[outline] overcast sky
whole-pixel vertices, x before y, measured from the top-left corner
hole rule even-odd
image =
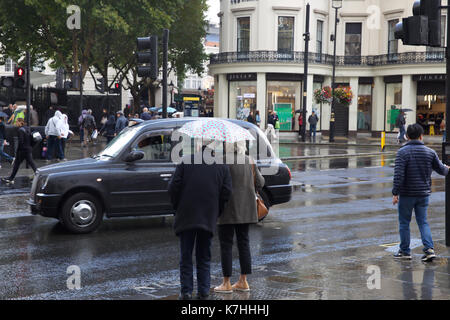
[[[219,19],[217,15],[219,13],[220,9],[220,1],[218,0],[207,0],[207,1],[209,8],[207,16],[210,21],[213,22],[218,23],[219,21]]]

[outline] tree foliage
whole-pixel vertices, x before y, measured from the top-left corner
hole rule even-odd
[[[136,49],[136,37],[156,34],[162,38],[162,31],[166,28],[170,30],[169,57],[171,66],[182,80],[187,69],[191,69],[199,73],[203,71],[202,63],[206,58],[203,48],[203,40],[205,36],[206,22],[205,13],[207,9],[206,0],[77,0],[1,0],[0,5],[0,54],[4,57],[10,57],[17,61],[24,57],[25,51],[30,51],[33,64],[43,60],[50,61],[52,68],[62,67],[70,74],[78,72],[81,65],[84,77],[91,68],[107,77],[108,68],[113,67],[124,81],[125,87],[130,89],[134,98],[151,84],[137,77],[134,53]],[[81,10],[81,30],[69,30],[67,26],[68,14],[66,10],[69,5],[77,5]]]

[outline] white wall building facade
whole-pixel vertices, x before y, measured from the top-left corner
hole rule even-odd
[[[404,46],[401,40],[394,40],[394,26],[404,17],[411,16],[414,0],[387,1],[383,0],[343,0],[343,6],[338,12],[336,67],[336,84],[343,86],[350,86],[354,96],[350,106],[336,106],[336,136],[355,136],[362,131],[378,137],[383,131],[391,132],[396,130],[393,122],[400,108],[412,109],[407,114],[407,124],[414,123],[423,117],[427,133],[438,133],[440,127],[436,124],[445,112],[445,51],[440,48],[428,48],[424,46]],[[241,118],[251,110],[258,110],[265,128],[268,110],[276,110],[282,123],[281,131],[297,131],[298,126],[296,110],[303,109],[304,57],[304,40],[306,8],[307,0],[221,0],[220,23],[220,53],[211,57],[209,69],[215,80],[215,92],[214,115],[218,117]],[[329,38],[334,34],[335,14],[331,0],[309,0],[311,6],[310,19],[309,68],[307,77],[307,117],[314,110],[320,117],[318,129],[327,135],[330,125],[330,105],[314,103],[313,90],[332,85],[333,42]],[[442,10],[442,41],[444,46],[446,26],[446,10]]]

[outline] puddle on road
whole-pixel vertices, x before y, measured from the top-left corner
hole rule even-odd
[[[315,293],[322,290],[321,288],[311,287],[302,287],[304,288],[295,289],[291,290],[292,292],[301,293],[309,294],[311,293]]]
[[[269,276],[267,279],[271,281],[285,283],[293,283],[300,282],[301,280],[296,278],[283,276]]]

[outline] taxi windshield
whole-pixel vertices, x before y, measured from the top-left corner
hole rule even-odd
[[[96,157],[114,158],[119,155],[123,148],[125,146],[133,139],[139,130],[139,128],[135,126],[131,126],[133,127],[128,127],[122,130],[106,147],[106,148],[95,156]]]

